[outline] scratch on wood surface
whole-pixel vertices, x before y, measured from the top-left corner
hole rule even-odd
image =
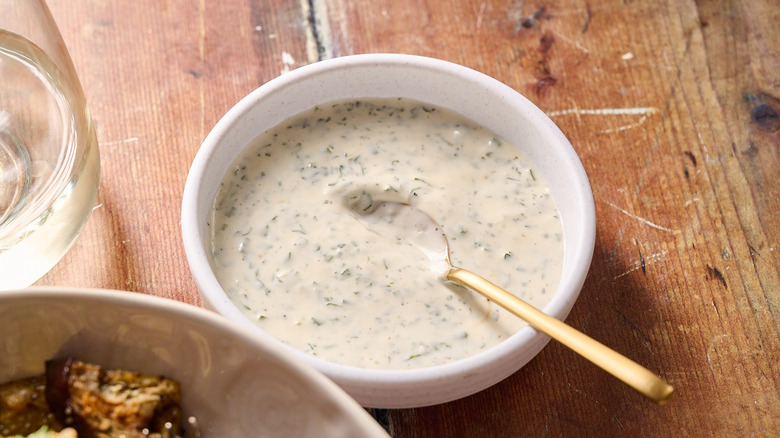
[[[632,273],[638,270],[643,270],[649,265],[662,260],[665,259],[666,251],[662,251],[646,257],[640,255],[640,259],[634,262],[631,268],[624,272],[614,277],[613,280],[616,280]]]
[[[292,55],[288,52],[283,50],[282,53],[282,63],[283,65],[281,73],[283,74],[289,72],[294,65],[295,64],[295,60]]]
[[[555,110],[547,112],[547,115],[551,117],[570,115],[646,115],[653,114],[658,112],[658,108],[652,107],[630,107],[626,108],[613,108],[591,109],[585,109],[575,108],[560,110]]]
[[[556,110],[547,112],[548,117],[553,117],[571,115],[575,115],[578,117],[585,115],[604,116],[616,116],[639,115],[640,117],[637,121],[626,125],[622,125],[615,128],[610,128],[601,130],[597,133],[601,134],[624,131],[635,128],[641,125],[647,120],[649,116],[658,112],[658,108],[652,107],[630,107],[626,108],[614,108],[592,109],[585,109],[575,108],[560,110]]]
[[[624,131],[635,128],[643,124],[647,119],[647,115],[642,115],[637,122],[626,125],[622,125],[615,128],[610,128],[598,131],[599,134],[601,134]]]
[[[555,34],[558,38],[567,43],[570,44],[587,55],[591,54],[589,50],[584,46],[578,42],[569,38],[563,34],[559,33],[560,32],[555,32]]]
[[[617,315],[621,318],[623,322],[629,326],[633,332],[639,339],[643,347],[646,348],[651,355],[655,354],[652,347],[650,339],[646,336],[643,330],[622,312],[614,306],[611,307]]]
[[[702,199],[697,197],[694,197],[689,200],[687,200],[684,204],[685,207],[688,207],[694,203],[697,203],[702,201]]]
[[[595,403],[595,405],[602,409],[606,413],[604,414],[610,415],[612,420],[616,423],[621,430],[626,431],[625,427],[618,417],[617,417],[613,411],[609,409],[597,400],[596,398],[592,397],[583,390],[579,389],[573,385],[569,382],[567,382],[567,386],[576,393],[581,396]]]
[[[486,6],[486,2],[482,2],[477,16],[476,30],[476,34],[480,33],[483,17]]]
[[[99,147],[107,146],[111,146],[130,143],[134,143],[139,141],[139,137],[130,137],[130,138],[119,140],[100,143],[99,142]]]
[[[713,367],[713,363],[711,355],[712,353],[716,352],[717,344],[722,344],[729,334],[723,334],[721,335],[717,335],[713,338],[709,347],[706,352],[706,356],[709,368],[714,373],[715,371]],[[720,361],[715,364],[719,365]]]
[[[672,233],[678,233],[678,231],[656,224],[646,219],[631,213],[608,201],[602,201],[613,208],[630,217],[653,228]]]

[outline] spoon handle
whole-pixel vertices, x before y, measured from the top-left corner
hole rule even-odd
[[[446,279],[473,289],[527,322],[534,328],[547,335],[566,346],[619,379],[658,404],[663,404],[670,400],[674,388],[644,367],[559,320],[548,315],[478,275],[463,269],[454,267],[446,274]]]

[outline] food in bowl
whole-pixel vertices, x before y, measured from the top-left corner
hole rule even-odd
[[[544,180],[524,152],[487,129],[446,108],[405,98],[384,98],[324,102],[265,131],[237,157],[221,182],[209,228],[213,271],[229,298],[259,327],[287,345],[324,360],[361,368],[404,369],[441,365],[468,357],[495,345],[525,327],[526,323],[498,306],[461,287],[436,280],[422,251],[375,233],[345,206],[344,199],[359,190],[374,199],[408,203],[436,217],[450,241],[452,263],[471,268],[541,309],[548,304],[559,282],[563,258],[563,232],[558,209]]]
[[[64,433],[71,436],[116,438],[182,436],[181,388],[177,381],[161,376],[151,376],[127,370],[114,369],[106,370],[99,365],[67,357],[46,362],[44,374],[16,380],[0,385],[0,437],[4,436],[52,433]]]
[[[48,426],[44,426],[36,431],[26,436],[18,435],[6,437],[4,438],[78,438],[77,432],[72,428],[65,428],[59,431],[53,430],[47,427]]]
[[[330,380],[277,344],[247,332],[245,328],[210,311],[175,301],[131,292],[61,288],[28,288],[23,290],[0,292],[0,319],[9,330],[0,330],[0,382],[8,382],[44,374],[46,361],[56,358],[72,357],[110,369],[126,369],[149,376],[165,376],[178,382],[182,392],[181,409],[187,419],[195,417],[202,437],[246,437],[269,436],[324,437],[387,437],[386,433],[366,411]]]
[[[211,224],[214,217],[214,202],[223,180],[238,156],[260,136],[294,116],[332,102],[400,98],[455,112],[474,124],[485,128],[524,153],[532,164],[534,176],[546,182],[558,210],[563,232],[562,269],[557,279],[557,287],[550,286],[548,303],[541,308],[545,313],[559,319],[565,318],[578,296],[589,267],[595,240],[595,208],[587,176],[571,144],[549,118],[529,101],[506,85],[474,70],[444,61],[416,56],[392,54],[370,54],[349,56],[314,63],[289,72],[263,85],[235,105],[215,126],[204,141],[193,162],[185,185],[182,204],[182,237],[190,269],[206,306],[243,325],[246,331],[259,338],[279,340],[261,328],[228,295],[216,276],[211,251]],[[494,345],[469,356],[436,365],[397,369],[361,367],[341,364],[286,346],[288,351],[327,375],[364,406],[386,408],[408,408],[441,403],[469,395],[495,384],[518,370],[536,355],[550,339],[527,325]],[[400,318],[407,317],[404,307],[387,310]],[[426,209],[439,222],[447,220],[439,214]],[[471,260],[462,263],[463,268],[476,270]],[[485,300],[473,294],[475,302]],[[431,275],[432,284],[440,281]],[[490,279],[500,283],[501,277]],[[343,338],[332,342],[347,342]]]

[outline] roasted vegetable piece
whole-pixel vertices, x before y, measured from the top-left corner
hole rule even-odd
[[[128,438],[161,436],[166,423],[171,423],[174,434],[181,435],[181,395],[178,383],[165,377],[149,376],[134,372],[119,370],[105,370],[100,366],[68,358],[46,362],[46,398],[52,412],[58,421],[77,430],[80,438],[114,438],[122,436]]]
[[[34,432],[43,426],[52,424],[54,418],[51,414],[45,398],[45,380],[42,375],[10,382],[0,386],[0,436],[27,435]]]

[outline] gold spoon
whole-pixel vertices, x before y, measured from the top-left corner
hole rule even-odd
[[[440,226],[424,212],[408,204],[390,201],[374,201],[369,193],[363,191],[348,195],[345,199],[346,206],[369,225],[369,230],[398,241],[407,241],[422,251],[432,263],[432,269],[442,280],[454,282],[474,290],[526,321],[529,325],[566,346],[619,379],[658,404],[663,404],[669,401],[673,393],[673,387],[644,367],[582,333],[561,321],[546,314],[475,273],[453,266],[450,261],[448,241]]]

